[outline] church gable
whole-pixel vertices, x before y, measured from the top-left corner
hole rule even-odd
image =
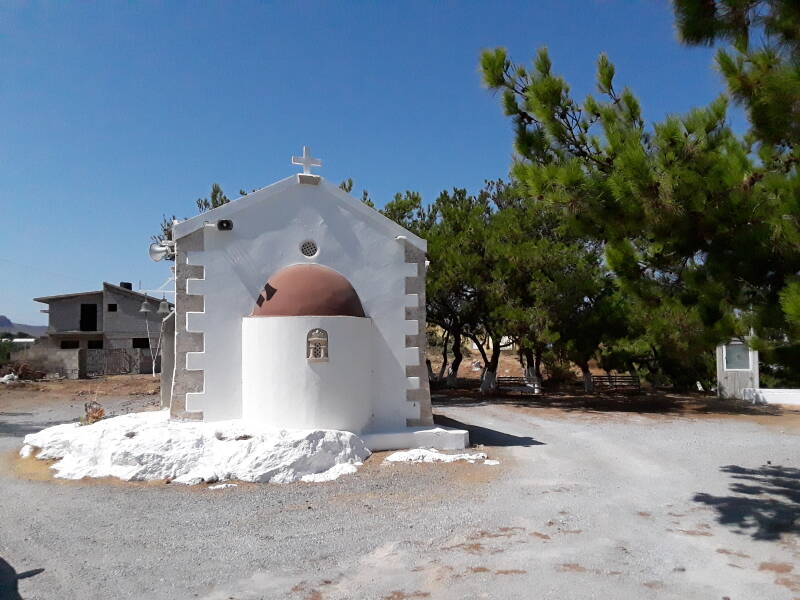
[[[304,198],[316,198],[337,206],[355,221],[360,221],[392,238],[402,237],[422,252],[426,252],[426,241],[401,226],[342,190],[338,187],[317,176],[314,184],[302,183],[303,174],[296,174],[216,208],[174,225],[174,235],[177,240],[205,227],[221,220],[231,220],[258,207],[268,220],[274,214],[278,216],[283,212],[282,204],[302,202]]]
[[[423,256],[425,242],[344,193],[340,196],[322,185],[292,183],[274,190],[266,188],[201,215],[202,221],[191,224],[200,228],[177,238],[177,247],[181,249],[186,239],[199,234],[203,240],[203,250],[187,250],[187,263],[205,268],[204,280],[188,283],[189,292],[219,296],[221,286],[225,288],[226,308],[235,314],[248,314],[268,279],[284,268],[300,264],[318,264],[337,271],[352,283],[364,303],[364,309],[373,313],[380,304],[403,293],[403,278],[417,274],[417,265],[406,265],[409,248]],[[221,229],[217,224],[227,220],[229,229]]]

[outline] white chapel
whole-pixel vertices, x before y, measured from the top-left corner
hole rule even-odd
[[[433,426],[425,354],[425,241],[310,171],[322,164],[304,148],[303,156],[292,159],[303,171],[196,217],[174,224],[170,251],[175,257],[175,311],[165,319],[162,358],[162,404],[169,407],[171,418],[213,421],[236,419],[282,429],[336,429],[350,431],[362,437],[372,450],[418,447],[463,448],[468,443],[467,432]]]

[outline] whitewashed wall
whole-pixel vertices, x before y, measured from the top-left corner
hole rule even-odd
[[[204,266],[204,279],[187,281],[187,293],[204,295],[204,311],[186,314],[187,331],[203,333],[204,351],[187,354],[187,368],[204,370],[203,392],[187,394],[187,411],[202,411],[205,421],[242,417],[242,318],[251,313],[257,296],[270,275],[282,268],[297,263],[317,263],[336,270],[349,280],[358,294],[367,315],[372,321],[373,414],[367,429],[371,431],[397,430],[406,427],[407,420],[420,417],[419,403],[406,401],[406,390],[414,385],[406,375],[406,366],[419,363],[419,348],[406,348],[405,337],[418,331],[418,322],[405,319],[405,308],[419,301],[416,296],[405,297],[405,277],[416,275],[416,265],[406,263],[403,242],[394,238],[407,232],[354,201],[344,199],[344,192],[323,180],[319,185],[300,184],[294,176],[174,227],[179,238],[196,229],[199,219],[232,219],[233,231],[219,231],[213,226],[204,227],[204,251],[188,252],[188,263]],[[313,238],[320,250],[314,258],[306,258],[299,250],[300,243]]]
[[[317,428],[345,430],[360,434],[372,419],[372,374],[371,357],[373,328],[370,318],[335,316],[298,316],[294,317],[251,317],[243,319],[242,327],[243,339],[243,418],[249,423],[257,423],[276,428],[302,429]],[[328,361],[311,361],[307,359],[307,334],[317,327],[328,333]]]
[[[779,389],[757,388],[745,388],[743,391],[743,399],[750,401],[757,404],[772,404],[795,405],[800,405],[800,389]]]

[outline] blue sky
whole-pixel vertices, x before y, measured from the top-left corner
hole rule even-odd
[[[215,181],[233,198],[240,188],[260,188],[296,171],[289,160],[306,143],[325,162],[320,174],[335,183],[352,176],[357,194],[365,187],[380,206],[397,191],[418,189],[429,202],[443,189],[456,186],[477,190],[485,179],[506,176],[511,159],[512,134],[495,97],[482,87],[477,67],[480,49],[502,45],[517,62],[529,62],[538,47],[548,45],[556,71],[564,75],[578,95],[593,91],[594,63],[599,52],[607,52],[617,68],[617,85],[629,84],[640,97],[649,121],[708,102],[724,89],[709,49],[683,47],[676,41],[670,4],[665,0],[538,0],[534,2],[158,2],[120,3],[5,2],[0,9],[0,210],[4,225],[0,243],[0,313],[22,323],[46,323],[33,296],[99,289],[101,281],[129,280],[150,290],[168,277],[167,263],[151,263],[145,250],[163,214],[194,215],[194,198],[206,196]]]

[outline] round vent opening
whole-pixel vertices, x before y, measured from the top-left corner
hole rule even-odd
[[[312,257],[316,255],[318,251],[318,247],[316,243],[312,240],[306,240],[300,245],[300,249],[302,254],[307,257]]]

